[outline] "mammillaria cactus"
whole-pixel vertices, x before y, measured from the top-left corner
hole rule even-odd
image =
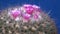
[[[9,8],[5,10],[2,10],[0,17],[0,34],[58,34],[56,32],[56,28],[53,20],[46,14],[41,10],[39,6],[27,4],[24,4],[24,5],[20,7],[12,8],[9,9]]]

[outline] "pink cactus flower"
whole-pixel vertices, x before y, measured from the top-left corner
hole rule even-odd
[[[31,14],[33,13],[34,7],[33,9],[32,5],[27,4],[29,5],[24,5],[25,9],[26,9],[26,13]]]
[[[24,19],[29,20],[31,16],[30,14],[24,14],[23,17]]]
[[[20,15],[20,11],[12,11],[11,14],[13,17],[14,18],[18,17]]]

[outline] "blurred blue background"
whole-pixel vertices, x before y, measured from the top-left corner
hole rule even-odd
[[[34,4],[40,6],[42,10],[46,10],[44,11],[48,13],[49,11],[50,10],[51,10],[50,17],[51,15],[51,19],[52,17],[55,21],[58,32],[58,34],[60,34],[60,0],[0,0],[0,10],[1,10],[8,7],[21,5],[26,4]]]

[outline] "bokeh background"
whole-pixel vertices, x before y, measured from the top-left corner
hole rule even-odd
[[[17,6],[25,4],[34,4],[40,6],[43,11],[47,13],[50,11],[52,12],[49,14],[51,17],[52,18],[56,21],[55,22],[58,32],[58,34],[60,34],[60,0],[0,0],[0,10],[7,8],[8,7]],[[0,12],[1,12],[2,11],[0,11]]]

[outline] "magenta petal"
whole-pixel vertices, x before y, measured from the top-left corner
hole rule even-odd
[[[13,17],[15,18],[19,15],[15,13],[16,14],[12,14]]]
[[[27,14],[24,14],[24,17],[23,15],[24,19],[29,20],[29,19],[31,15]]]
[[[34,9],[33,9],[32,5],[28,4],[27,4],[25,5],[24,6],[24,7],[26,11],[26,13],[31,14],[32,14]]]
[[[28,11],[25,13],[31,14],[34,12],[30,10],[26,10]]]
[[[12,12],[13,19],[14,18],[15,18],[20,15],[20,11],[16,11]]]
[[[26,8],[26,12],[29,14],[32,14],[34,9],[30,7],[31,8],[27,7],[29,8]]]

